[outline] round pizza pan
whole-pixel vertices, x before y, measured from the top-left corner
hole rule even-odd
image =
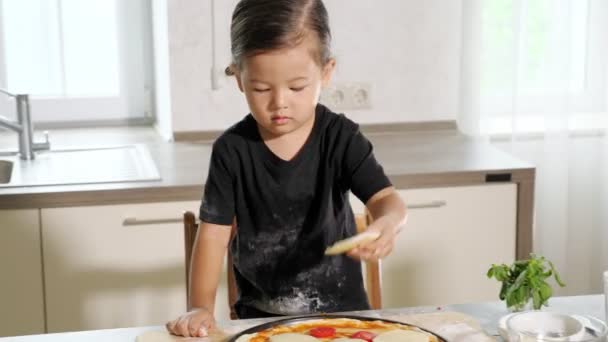
[[[414,325],[392,320],[375,317],[370,317],[354,315],[324,314],[319,315],[294,316],[265,323],[252,327],[238,333],[227,340],[227,342],[235,342],[241,335],[252,334],[281,325],[292,325],[320,319],[342,318],[366,321],[380,321],[388,323],[395,323],[415,328],[434,336],[437,337],[440,342],[448,342],[448,340],[433,332]]]

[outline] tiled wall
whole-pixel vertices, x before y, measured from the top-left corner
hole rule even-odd
[[[381,123],[444,120],[455,120],[458,107],[458,92],[460,61],[461,15],[461,0],[381,0],[324,0],[329,11],[334,40],[333,50],[339,64],[334,82],[367,82],[373,85],[372,110],[350,111],[346,115],[361,123]],[[229,62],[229,20],[236,0],[155,0],[159,2],[166,1],[167,12],[171,115],[172,131],[216,130],[224,129],[247,114],[246,102],[231,79],[218,76],[218,89],[212,89],[212,62],[215,57],[217,69],[222,70]],[[215,26],[212,21],[212,10],[215,15]]]

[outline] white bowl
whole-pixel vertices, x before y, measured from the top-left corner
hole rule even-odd
[[[509,341],[525,342],[548,341],[584,341],[585,331],[584,326],[581,321],[574,317],[569,315],[552,312],[538,311],[530,311],[513,314],[506,321],[506,330]]]

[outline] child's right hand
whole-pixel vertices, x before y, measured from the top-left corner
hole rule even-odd
[[[166,325],[167,330],[172,334],[179,336],[190,337],[207,337],[209,330],[215,328],[216,323],[213,314],[208,310],[204,308],[198,308],[190,311],[176,319],[169,322]]]

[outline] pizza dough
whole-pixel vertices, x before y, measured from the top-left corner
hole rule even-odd
[[[394,330],[379,334],[378,336],[374,338],[373,342],[428,342],[429,338],[427,334],[420,332],[408,330]]]
[[[246,334],[239,336],[235,342],[249,342],[250,338],[255,335],[253,334]]]
[[[275,335],[270,337],[269,341],[272,342],[319,342],[320,340],[312,336],[299,333],[283,333],[285,334],[281,334]]]
[[[379,320],[363,320],[348,318],[323,318],[295,324],[279,325],[248,335],[239,337],[235,342],[317,342],[321,341],[344,342],[363,342],[376,335],[372,342],[438,342],[437,338],[431,334],[422,331],[414,327],[395,322],[387,322]]]
[[[380,237],[380,232],[376,231],[367,231],[346,239],[339,241],[335,243],[331,246],[326,249],[325,254],[328,255],[336,255],[344,253],[362,244],[374,241]]]

